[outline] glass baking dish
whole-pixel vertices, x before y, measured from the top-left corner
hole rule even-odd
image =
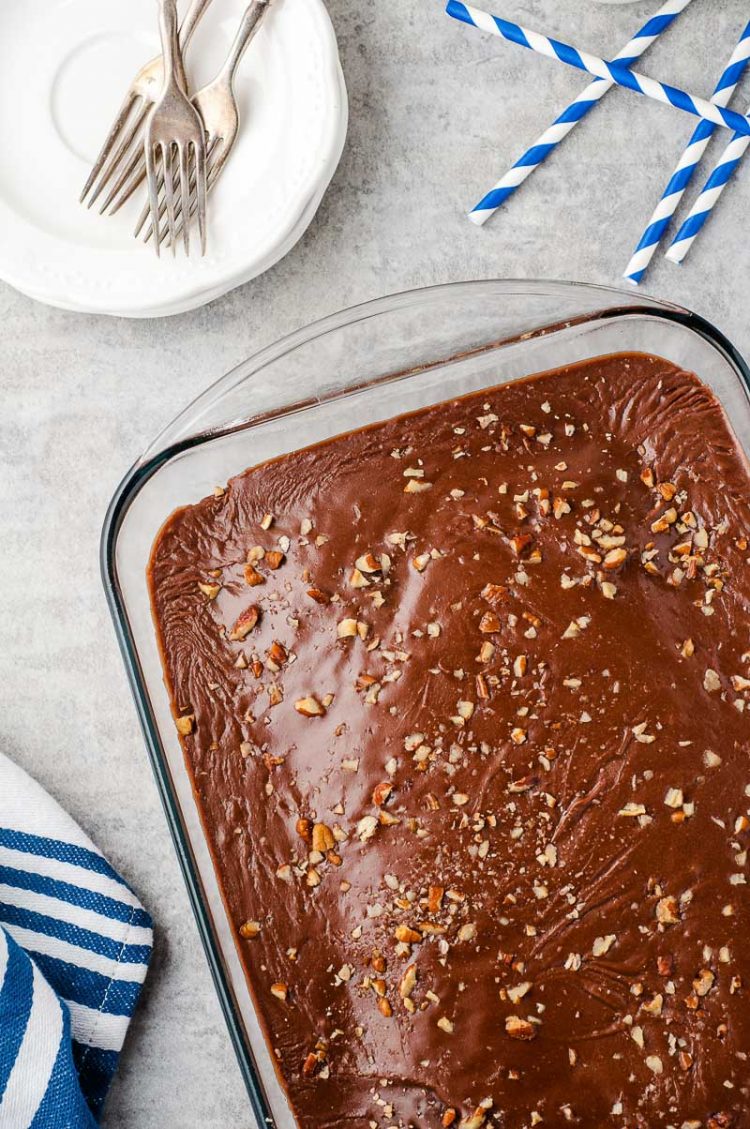
[[[741,446],[750,453],[750,370],[731,344],[707,322],[684,310],[630,293],[570,283],[480,280],[398,294],[345,311],[299,331],[255,355],[204,393],[160,435],[129,472],[110,505],[102,535],[102,565],[104,582],[153,767],[207,956],[247,1087],[257,1125],[293,1129],[295,1122],[280,1084],[240,964],[172,718],[150,610],[146,573],[151,547],[163,522],[177,507],[196,502],[249,466],[350,430],[453,397],[596,356],[621,351],[649,351],[698,374],[720,399]]]

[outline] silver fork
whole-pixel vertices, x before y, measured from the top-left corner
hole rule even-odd
[[[214,80],[194,95],[192,101],[202,120],[206,136],[207,158],[207,192],[211,191],[222,173],[230,156],[238,135],[240,119],[234,86],[240,64],[270,5],[273,0],[251,0],[242,18],[237,34],[224,64]],[[145,207],[134,234],[139,235],[152,211],[151,207]],[[195,214],[196,202],[195,183],[191,179],[189,219]],[[170,224],[159,228],[159,243],[170,236]],[[176,236],[184,226],[180,207]],[[145,235],[146,242],[153,236],[153,221]],[[168,208],[163,200],[159,212],[160,220]]]
[[[116,181],[102,208],[105,212],[129,174],[133,156],[132,148],[140,136],[148,113],[153,106],[163,85],[164,73],[163,57],[159,55],[144,66],[134,78],[88,178],[80,197],[82,204],[92,192],[87,207],[92,206],[115,176]],[[180,38],[183,51],[187,48],[197,27],[212,0],[194,0],[180,30]],[[137,158],[141,156],[140,145],[136,149]],[[140,180],[146,174],[144,167]]]
[[[178,201],[175,195],[175,158],[179,169],[179,203],[189,207],[191,170],[191,157],[195,181],[196,205],[202,253],[206,251],[206,150],[204,130],[200,115],[189,99],[180,81],[182,74],[176,0],[160,0],[160,23],[165,75],[161,96],[151,111],[147,122],[144,148],[150,212],[155,228],[159,222],[159,174],[163,180],[166,209],[173,253],[176,248],[176,217]],[[189,223],[181,225],[185,251],[189,255]],[[160,254],[160,243],[155,240],[156,253]]]

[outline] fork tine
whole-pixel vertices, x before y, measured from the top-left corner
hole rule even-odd
[[[134,237],[138,238],[151,215],[150,203],[147,202],[140,215],[138,222],[134,231]],[[166,203],[164,198],[160,195],[159,213],[160,229],[161,231],[161,222],[166,212]],[[146,243],[151,239],[153,232],[153,226],[150,224],[143,236],[143,242]],[[160,176],[158,180],[158,191],[160,194],[164,185],[163,178]],[[168,225],[163,228],[164,233],[161,239],[162,244],[168,233]],[[181,210],[181,202],[178,201],[176,207],[176,215],[179,215]]]
[[[187,257],[190,252],[190,236],[189,231],[190,223],[185,221],[185,217],[190,215],[191,207],[191,199],[189,165],[189,158],[186,148],[180,145],[178,150],[180,162],[180,180],[181,184],[180,205],[182,220],[182,230],[184,250]]]
[[[114,216],[132,196],[142,184],[146,174],[145,161],[141,152],[136,152],[124,172],[124,176],[120,178],[117,185],[113,187],[105,202],[102,206],[102,213],[106,212],[110,216]]]
[[[147,201],[143,208],[133,234],[136,239],[139,237],[150,215],[150,203]],[[147,235],[144,239],[144,241],[148,242],[148,232]],[[149,234],[152,229],[149,228]]]
[[[164,187],[164,193],[173,257],[176,253],[175,226],[176,222],[175,209],[175,202],[172,161],[173,157],[173,144],[169,142],[161,144]]]
[[[209,195],[223,168],[227,155],[224,151],[220,138],[213,138],[210,143],[206,154],[207,176],[206,181],[207,185],[206,194]],[[197,207],[196,182],[192,174],[190,180],[190,205],[188,225],[195,218]],[[177,237],[184,228],[184,223],[181,208],[178,213]],[[163,243],[168,237],[168,229],[165,227],[160,229],[160,238]]]
[[[189,191],[188,195],[191,199],[195,181],[188,171],[188,156],[186,148],[180,143],[175,143],[177,147],[177,156],[179,161],[181,185],[182,187],[182,166],[184,160],[185,170]],[[139,237],[150,215],[150,205],[147,201],[143,208],[133,234],[135,238]],[[182,190],[180,196],[176,203],[175,215],[179,217],[182,211],[182,201],[185,195]],[[166,211],[166,202],[160,198],[159,219],[162,220]],[[148,242],[152,238],[153,228],[149,226],[144,236],[144,242]],[[163,187],[163,177],[158,178],[158,190],[160,194]],[[162,244],[168,233],[168,227],[164,227],[161,237]],[[177,233],[179,236],[180,230],[178,223]]]
[[[193,146],[196,174],[196,199],[201,250],[202,257],[206,254],[207,239],[206,222],[207,174],[205,145],[202,139],[199,143],[193,142]],[[190,221],[189,213],[186,222]]]
[[[79,202],[83,203],[107,160],[127,119],[131,112],[136,96],[131,90],[126,97],[102,147],[79,198]]]
[[[180,153],[180,166],[179,170],[180,180],[180,194],[176,204],[175,212],[176,220],[175,231],[176,237],[182,233],[182,221],[184,195],[182,190],[183,184],[183,163],[187,178],[188,198],[192,204],[194,196],[195,180],[189,158],[189,145],[183,146],[178,146]],[[166,210],[166,204],[162,201],[159,219],[159,242],[163,245],[170,237],[169,223],[162,224]],[[147,243],[153,238],[154,229],[150,224],[143,237],[143,241]]]
[[[134,238],[138,238],[150,216],[150,204],[147,200],[139,217],[138,222],[133,232]],[[159,216],[160,220],[164,216],[166,209],[166,204],[164,200],[160,195]],[[163,177],[159,175],[157,183],[157,192],[161,194],[163,186]],[[144,238],[144,242],[148,242],[148,234]],[[149,226],[148,233],[152,230]]]
[[[152,145],[149,138],[146,145],[145,153],[149,201],[153,225],[158,224],[159,201],[157,183],[157,161],[155,149]],[[155,246],[157,257],[160,257],[160,245],[158,240],[155,240]]]
[[[100,214],[104,215],[121,192],[121,198],[116,200],[117,206],[110,214],[119,209],[135,190],[142,181],[146,173],[145,162],[141,145],[136,145],[128,160],[125,162],[100,209]]]
[[[88,201],[88,208],[92,207],[117,171],[120,165],[126,158],[131,148],[137,141],[148,113],[148,105],[141,99],[142,104],[138,110],[129,128],[121,140],[115,151],[110,158],[95,190]]]
[[[169,223],[162,225],[166,210],[166,204],[161,198],[159,213],[159,230],[160,236],[159,241],[162,245],[169,239],[170,233]],[[182,229],[181,219],[182,215],[182,159],[180,165],[180,195],[176,202],[175,213],[176,220],[175,229],[175,235],[180,236]],[[137,237],[145,223],[150,217],[150,207],[146,206],[139,219],[139,230],[135,233]],[[149,225],[143,236],[143,242],[147,243],[153,238],[153,224]],[[188,188],[192,200],[195,183],[193,177],[188,173]],[[187,169],[187,157],[185,163]]]
[[[223,166],[221,139],[214,136],[210,141],[206,154],[207,176],[207,194],[211,190]],[[187,197],[189,201],[188,226],[196,213],[196,182],[194,172],[194,164],[189,171],[189,193]],[[184,234],[185,227],[182,204],[181,203],[177,213],[178,219],[176,235]],[[159,237],[162,244],[169,236],[169,231],[166,227],[160,227]],[[146,242],[152,237],[153,233],[150,228],[145,237]]]

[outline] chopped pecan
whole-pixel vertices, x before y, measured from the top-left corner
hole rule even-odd
[[[199,590],[211,601],[215,600],[221,591],[221,584],[211,584],[200,582],[198,584]]]
[[[429,912],[433,914],[438,913],[441,907],[445,891],[444,887],[436,886],[429,886],[427,906]]]
[[[406,925],[403,924],[396,926],[395,935],[396,940],[405,944],[416,944],[422,941],[422,934]]]
[[[312,839],[313,825],[310,819],[301,818],[297,820],[296,828],[297,834],[308,844],[312,844]]]
[[[252,587],[261,585],[265,583],[265,579],[252,563],[247,563],[244,567],[244,578],[246,583]]]
[[[486,612],[482,617],[479,623],[479,629],[482,634],[489,634],[499,632],[501,628],[501,624],[498,616],[493,612]]]
[[[302,1068],[303,1075],[309,1077],[315,1073],[320,1063],[319,1057],[316,1053],[312,1052],[307,1055]]]
[[[486,584],[481,593],[482,598],[493,605],[506,602],[510,595],[509,590],[506,586],[495,583]]]
[[[319,702],[317,698],[311,695],[304,698],[300,699],[295,702],[295,709],[302,715],[309,718],[325,716],[326,711],[325,707]]]
[[[278,641],[274,641],[268,651],[268,658],[279,667],[283,666],[287,661],[289,656],[285,647]]]
[[[656,907],[656,918],[659,923],[665,925],[673,925],[678,924],[680,920],[678,903],[676,898],[672,896],[668,896],[660,899]]]
[[[233,641],[243,641],[256,626],[260,618],[260,610],[256,605],[252,605],[243,611],[235,623],[229,637]]]
[[[378,807],[384,806],[389,799],[393,791],[393,785],[389,782],[382,782],[374,788],[372,799],[374,805]]]
[[[512,1038],[523,1041],[530,1041],[536,1038],[537,1034],[537,1030],[536,1025],[516,1015],[511,1015],[505,1018],[505,1029],[507,1034]]]
[[[417,974],[416,965],[410,964],[404,972],[399,985],[399,994],[402,999],[408,999],[411,995],[417,983]]]
[[[312,849],[323,854],[334,849],[336,842],[333,832],[326,824],[318,823],[314,825],[312,832]]]

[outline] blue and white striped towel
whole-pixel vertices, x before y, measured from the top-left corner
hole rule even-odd
[[[70,817],[34,781],[0,754],[0,1129],[95,1129],[146,973],[152,947],[152,922],[132,892]]]

